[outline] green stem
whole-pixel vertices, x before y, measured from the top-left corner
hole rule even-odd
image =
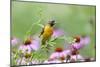
[[[32,61],[34,54],[33,52],[30,58],[30,63]]]
[[[36,23],[32,23],[32,25],[26,33],[25,38],[26,39],[28,35],[30,35],[34,25],[36,25],[40,26],[42,24],[39,24],[43,18],[42,17],[42,10],[40,10],[39,13],[38,17],[39,15],[40,17],[40,18]]]
[[[38,20],[35,24],[34,22],[32,25],[26,33],[25,38],[26,39],[28,35],[30,35],[34,25],[38,25],[41,21],[43,19]]]

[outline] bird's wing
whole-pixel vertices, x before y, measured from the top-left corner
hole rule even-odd
[[[44,32],[44,28],[42,28],[42,30],[39,36],[40,38],[41,36]]]

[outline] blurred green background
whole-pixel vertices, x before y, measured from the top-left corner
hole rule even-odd
[[[61,4],[45,3],[29,2],[12,1],[12,7],[11,11],[12,17],[12,23],[11,21],[12,27],[11,32],[12,36],[13,36],[23,39],[26,33],[32,25],[32,23],[36,23],[39,19],[43,18],[41,22],[42,24],[46,24],[47,22],[48,21],[54,19],[56,22],[56,26],[62,29],[66,32],[68,33],[66,35],[70,36],[77,35],[87,35],[91,37],[91,41],[90,45],[89,45],[83,49],[81,50],[81,54],[85,56],[85,55],[91,57],[95,57],[95,47],[94,49],[95,45],[95,25],[96,21],[95,23],[96,6],[82,5],[77,5]],[[39,33],[40,33],[41,29],[40,27],[36,26],[34,26],[32,32],[33,35]],[[41,18],[40,16],[41,13]]]

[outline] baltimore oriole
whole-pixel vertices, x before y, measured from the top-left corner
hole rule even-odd
[[[41,32],[40,36],[38,37],[42,37],[42,44],[43,44],[47,43],[45,42],[49,40],[53,33],[53,29],[55,24],[55,20],[51,20],[53,21],[49,21],[44,27]]]

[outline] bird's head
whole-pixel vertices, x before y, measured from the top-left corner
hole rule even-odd
[[[55,24],[55,20],[51,20],[51,22],[50,20],[48,24],[50,24],[50,26],[54,26]]]

